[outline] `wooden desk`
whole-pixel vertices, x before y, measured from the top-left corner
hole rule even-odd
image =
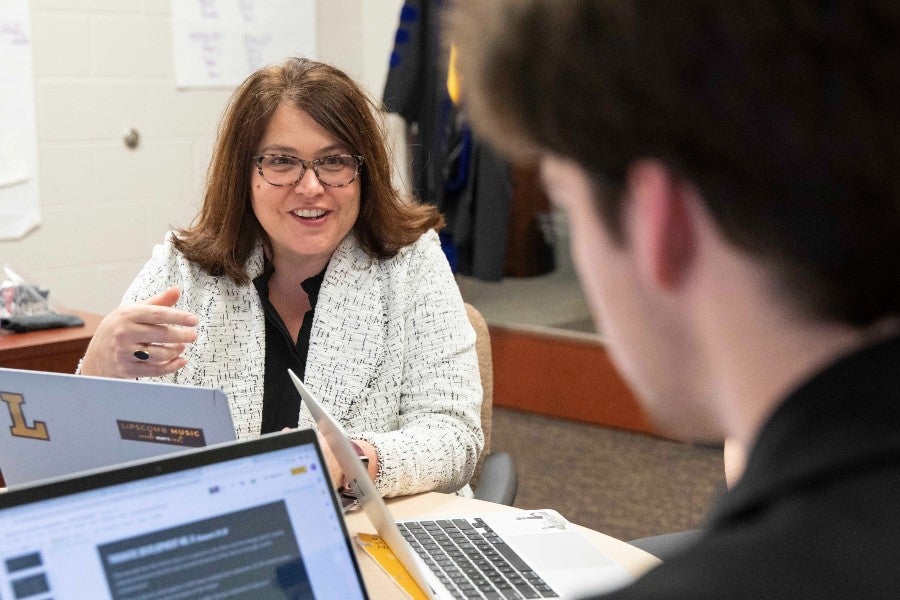
[[[496,511],[508,511],[517,509],[497,504],[440,493],[428,493],[420,495],[386,500],[395,519],[475,515]],[[655,557],[627,543],[586,528],[580,528],[582,532],[593,545],[637,577],[660,562]],[[355,545],[355,551],[370,597],[374,600],[409,600],[402,591],[363,550]],[[377,533],[362,510],[358,510],[346,516],[346,522],[351,535],[362,532],[367,533]]]
[[[83,355],[102,317],[94,314],[77,311],[72,311],[85,321],[85,326],[52,329],[23,333],[0,333],[0,367],[54,372],[71,373],[75,371],[78,362]]]

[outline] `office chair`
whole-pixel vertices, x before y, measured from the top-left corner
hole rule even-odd
[[[490,452],[492,425],[493,371],[489,330],[486,322],[478,310],[466,302],[467,315],[476,333],[476,351],[478,358],[480,375],[483,389],[483,402],[481,412],[481,420],[485,441],[483,450],[477,462],[474,473],[470,481],[476,499],[512,506],[517,490],[517,473],[511,456],[505,452]]]

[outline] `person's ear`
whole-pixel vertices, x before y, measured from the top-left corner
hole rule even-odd
[[[655,285],[664,290],[672,290],[678,287],[689,274],[696,243],[694,226],[691,219],[687,196],[690,192],[687,185],[662,163],[656,160],[645,159],[634,162],[629,168],[627,178],[627,192],[630,202],[628,221],[628,236],[637,253],[640,271]]]

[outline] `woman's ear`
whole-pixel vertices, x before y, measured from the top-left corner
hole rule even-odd
[[[665,291],[676,289],[684,280],[691,269],[696,244],[695,231],[688,204],[691,189],[664,164],[656,160],[642,159],[632,164],[629,168],[626,182],[628,202],[626,219],[627,237],[638,257],[640,273],[654,286]]]

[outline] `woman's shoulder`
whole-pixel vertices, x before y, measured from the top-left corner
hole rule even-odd
[[[414,243],[407,246],[407,248],[424,249],[429,249],[440,248],[440,240],[437,232],[433,229],[429,229],[422,234]]]
[[[422,261],[427,261],[444,257],[437,232],[433,229],[429,229],[420,236],[416,241],[401,248],[393,258],[387,260],[409,264],[412,266]]]
[[[165,235],[162,243],[154,246],[150,262],[161,268],[176,273],[183,279],[195,282],[231,280],[226,276],[209,273],[203,266],[187,257],[178,247],[178,232],[169,230]],[[262,272],[264,265],[264,259],[262,247],[259,243],[253,250],[248,258],[246,267],[251,279]]]
[[[369,255],[353,233],[349,234],[336,250],[329,265],[330,269],[337,267],[343,269],[352,266],[362,271],[372,271],[395,272],[399,270],[405,270],[412,266],[439,258],[443,256],[438,235],[434,230],[430,229],[413,242],[400,248],[393,256],[386,258],[376,258]]]
[[[127,303],[138,301],[159,293],[166,288],[174,286],[180,288],[182,295],[182,302],[197,302],[201,304],[217,297],[242,298],[246,292],[242,288],[252,289],[252,283],[240,286],[224,275],[220,276],[210,274],[199,264],[191,260],[177,248],[177,232],[169,231],[165,235],[161,243],[154,246],[151,255],[125,293],[123,301]],[[256,262],[262,263],[262,258]]]
[[[145,286],[156,287],[161,285],[172,286],[177,286],[182,289],[182,294],[207,287],[216,279],[208,273],[199,265],[192,261],[179,250],[176,243],[178,233],[170,231],[165,234],[162,243],[155,245],[150,258],[144,267],[138,279],[143,281]]]
[[[154,246],[150,262],[175,274],[188,275],[190,279],[196,279],[202,272],[198,265],[186,257],[178,248],[176,243],[178,238],[176,231],[168,231],[165,235],[162,243]]]
[[[456,285],[446,256],[442,248],[437,233],[433,230],[428,230],[414,242],[404,247],[393,257],[380,263],[381,276],[397,290],[411,297],[420,293],[427,293],[432,290],[439,294],[447,292]]]
[[[452,277],[449,273],[450,269],[446,256],[441,247],[438,235],[434,230],[427,230],[416,241],[401,248],[394,257],[381,261],[379,269],[383,275],[396,284],[410,285],[425,279],[430,279],[440,274]]]

